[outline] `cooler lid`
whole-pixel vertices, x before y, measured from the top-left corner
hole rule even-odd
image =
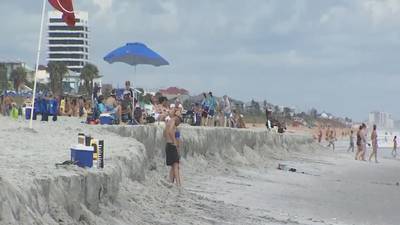
[[[74,150],[87,151],[94,151],[94,147],[92,146],[87,146],[80,144],[76,145],[75,145],[70,148]]]

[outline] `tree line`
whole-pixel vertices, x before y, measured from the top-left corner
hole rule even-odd
[[[61,62],[49,62],[46,69],[49,74],[49,83],[47,84],[37,83],[37,89],[41,91],[51,91],[55,95],[60,95],[64,94],[63,81],[68,72],[68,69],[65,63]],[[8,90],[12,89],[18,93],[23,85],[33,88],[33,82],[29,82],[27,78],[28,73],[24,67],[18,67],[11,71],[10,77],[7,77],[7,69],[4,64],[0,64],[0,91]],[[81,84],[79,88],[79,94],[85,94],[89,96],[92,95],[94,80],[100,77],[98,68],[93,64],[87,63],[83,68],[80,75]]]

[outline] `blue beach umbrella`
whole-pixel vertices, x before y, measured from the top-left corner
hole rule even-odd
[[[134,66],[135,70],[135,76],[136,74],[136,65],[152,65],[158,67],[158,66],[169,65],[169,62],[165,60],[165,59],[142,43],[137,42],[135,43],[127,43],[126,45],[116,49],[105,56],[104,60],[111,64],[115,62],[122,62]]]
[[[150,65],[157,66],[169,65],[168,61],[142,43],[127,43],[126,45],[116,49],[105,56],[104,60],[111,64],[115,62],[122,62],[136,67],[138,65]]]

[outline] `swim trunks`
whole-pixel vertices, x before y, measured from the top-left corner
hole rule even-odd
[[[167,143],[166,146],[166,150],[165,148],[166,154],[166,162],[167,166],[171,166],[175,163],[179,163],[179,155],[176,146],[170,143]]]

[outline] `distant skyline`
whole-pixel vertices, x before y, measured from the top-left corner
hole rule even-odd
[[[75,10],[89,11],[91,51],[89,60],[98,66],[105,82],[122,86],[125,80],[130,80],[139,86],[150,88],[177,86],[189,89],[194,95],[209,90],[220,96],[225,94],[244,101],[257,100],[304,109],[316,108],[320,111],[327,111],[339,116],[347,116],[357,120],[366,120],[370,111],[385,111],[400,119],[399,91],[400,81],[400,66],[398,62],[400,51],[400,0],[348,0],[326,1],[296,0],[250,0],[245,2],[228,0],[181,1],[175,0],[74,0]],[[2,29],[0,40],[0,60],[8,59],[26,61],[32,68],[35,60],[40,21],[41,1],[12,0],[0,2]],[[143,42],[167,59],[171,65],[166,67],[138,66],[135,77],[133,67],[123,64],[107,64],[102,58],[109,52],[127,42]],[[41,64],[46,64],[47,50],[42,50]]]

